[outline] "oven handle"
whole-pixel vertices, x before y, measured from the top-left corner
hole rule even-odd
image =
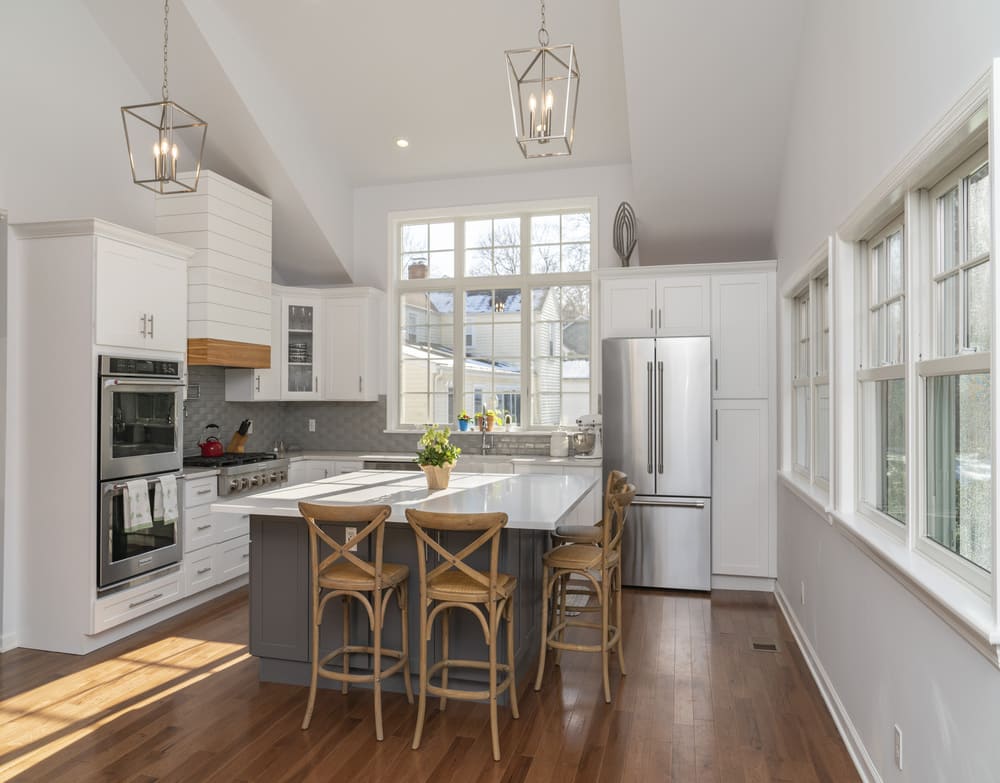
[[[105,378],[102,385],[105,388],[116,386],[140,386],[144,387],[157,386],[172,388],[177,387],[183,387],[184,381],[177,379],[163,379],[117,378]]]
[[[110,485],[110,488],[106,488],[105,492],[110,491],[115,491],[124,490],[128,487],[126,483],[117,483]],[[172,475],[176,478],[180,478],[182,474],[182,470],[177,472],[169,474],[160,474],[163,475]],[[146,479],[151,483],[155,483],[161,479],[158,477],[154,479]]]

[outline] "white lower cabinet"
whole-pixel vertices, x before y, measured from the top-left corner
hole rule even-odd
[[[172,573],[155,579],[140,586],[123,591],[104,598],[97,599],[94,603],[91,633],[99,633],[172,603],[182,597],[182,575],[179,570]]]
[[[210,509],[211,504],[217,501],[217,476],[210,476],[189,481],[182,479],[180,488],[183,505],[182,534],[184,547],[184,593],[189,596],[247,573],[249,553],[249,515],[215,514]]]
[[[714,574],[759,577],[775,577],[771,555],[775,532],[773,528],[770,504],[770,465],[769,400],[748,399],[744,400],[717,400],[714,405],[713,418],[712,570]]]
[[[212,586],[216,583],[215,550],[214,546],[210,546],[185,558],[185,594],[190,595]]]
[[[219,571],[218,581],[222,582],[248,573],[249,567],[249,535],[245,535],[215,546]]]

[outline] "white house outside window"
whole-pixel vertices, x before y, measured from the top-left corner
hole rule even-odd
[[[430,422],[454,425],[459,406],[471,415],[489,408],[525,427],[550,427],[574,422],[577,417],[592,410],[592,336],[591,323],[592,257],[591,206],[418,220],[402,219],[395,224],[396,259],[393,289],[398,308],[398,358],[395,388],[396,405],[389,426],[420,427]]]

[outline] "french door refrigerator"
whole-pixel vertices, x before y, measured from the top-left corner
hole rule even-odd
[[[709,337],[676,338],[610,338],[603,341],[602,359],[604,444],[604,471],[623,470],[638,489],[623,536],[623,585],[709,591],[711,587],[711,354]]]

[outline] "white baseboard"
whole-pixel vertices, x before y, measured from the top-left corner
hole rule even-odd
[[[791,608],[790,604],[780,585],[776,583],[774,590],[777,602],[787,622],[843,740],[859,775],[864,783],[884,783],[859,734],[837,693],[808,638]]]
[[[7,633],[0,636],[0,652],[7,652],[18,647],[18,639],[16,634],[12,632],[13,633]]]
[[[730,590],[739,590],[763,592],[774,592],[776,579],[767,577],[734,576],[728,575],[717,575],[713,574],[711,580],[711,589]]]

